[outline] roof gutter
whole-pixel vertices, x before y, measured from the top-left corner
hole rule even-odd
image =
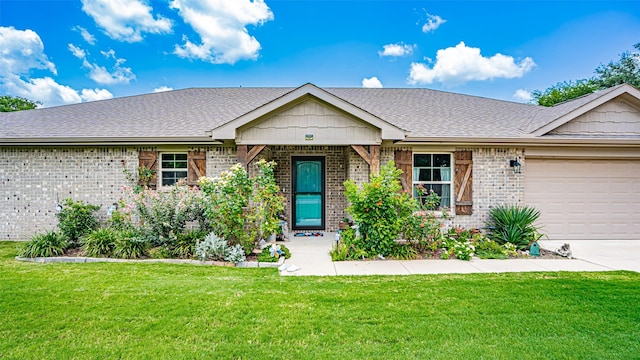
[[[574,146],[598,146],[617,147],[640,146],[640,138],[633,139],[591,138],[533,138],[529,137],[517,138],[479,138],[457,137],[409,137],[404,140],[395,142],[394,145],[451,145],[466,146],[489,145],[512,146],[565,146],[569,147]]]
[[[219,141],[213,140],[209,137],[145,137],[141,138],[103,137],[72,138],[68,137],[53,137],[49,138],[6,138],[0,140],[0,146],[32,146],[36,145],[49,146],[86,146],[90,145],[109,146],[114,146],[131,145],[135,146],[146,145],[218,145],[223,143]]]

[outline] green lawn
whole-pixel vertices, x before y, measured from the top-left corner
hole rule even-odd
[[[275,269],[242,269],[187,265],[111,263],[67,264],[37,264],[14,261],[16,242],[0,242],[0,359],[116,358],[295,359],[469,359],[532,359],[539,358],[568,359],[628,359],[640,357],[640,274],[631,272],[488,274],[456,275],[350,277],[280,277]]]

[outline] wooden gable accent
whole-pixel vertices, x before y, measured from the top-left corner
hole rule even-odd
[[[455,208],[456,215],[471,215],[473,211],[473,199],[472,178],[473,166],[472,151],[455,151],[455,189],[456,199],[455,203],[456,209]]]
[[[400,179],[403,190],[403,192],[407,193],[412,197],[412,173],[413,155],[411,150],[394,150],[394,160],[396,168],[402,170],[401,178]]]
[[[198,181],[200,177],[206,176],[206,151],[188,151],[188,162],[187,181],[187,185],[194,186],[198,185]]]
[[[153,170],[154,174],[152,178],[148,184],[144,184],[141,179],[137,183],[142,186],[146,185],[152,189],[156,189],[157,185],[158,157],[158,152],[154,151],[139,151],[138,160],[139,158],[139,168],[143,168]]]

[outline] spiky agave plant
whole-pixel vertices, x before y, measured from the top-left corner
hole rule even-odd
[[[511,243],[515,245],[520,249],[525,249],[534,241],[539,237],[538,228],[534,223],[540,218],[540,211],[530,206],[510,205],[504,205],[493,208],[489,210],[489,219],[486,224],[489,231],[489,237],[500,244]]]

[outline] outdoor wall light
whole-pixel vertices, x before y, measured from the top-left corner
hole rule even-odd
[[[512,167],[515,174],[520,174],[521,172],[521,164],[518,160],[518,158],[511,160],[510,159],[509,166]]]

